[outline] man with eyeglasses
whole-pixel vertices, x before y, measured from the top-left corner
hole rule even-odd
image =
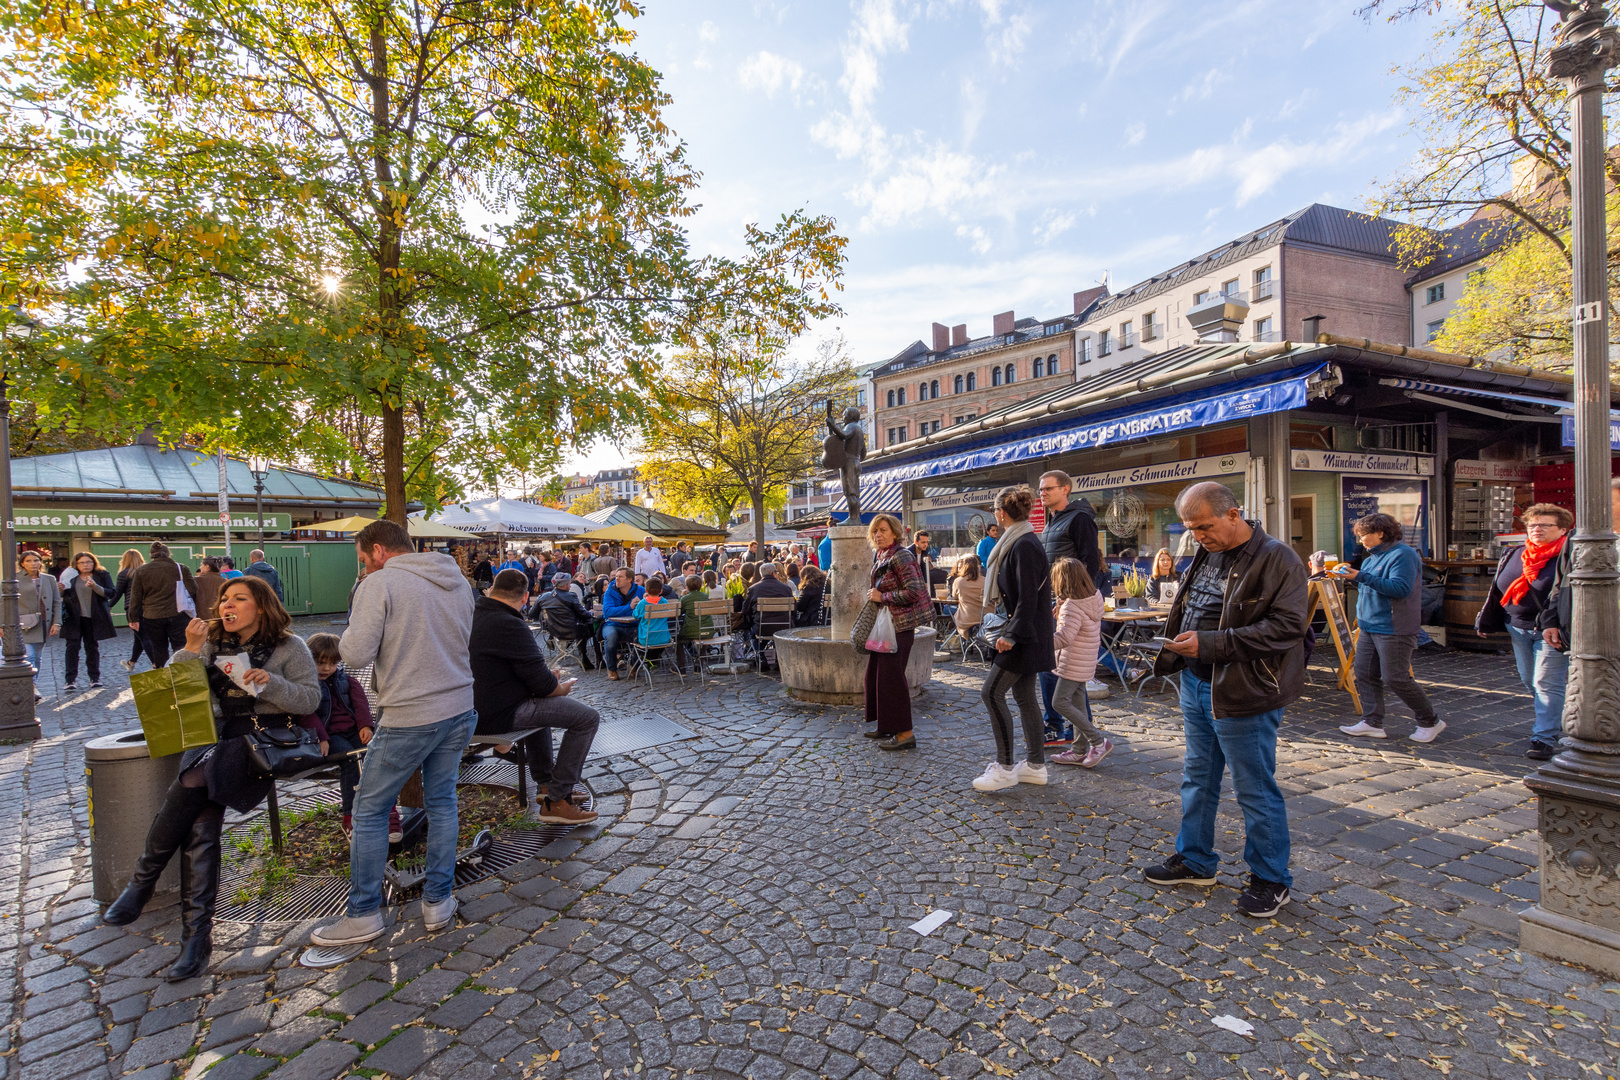
[[[1041,537],[1050,564],[1055,564],[1058,558],[1071,557],[1081,561],[1099,591],[1104,589],[1098,528],[1094,511],[1089,501],[1082,497],[1071,499],[1073,481],[1067,473],[1053,469],[1041,475],[1037,491],[1045,509],[1046,521]],[[1068,742],[1065,722],[1051,705],[1058,678],[1054,673],[1046,672],[1039,676],[1048,746],[1060,746]],[[1103,642],[1099,647],[1099,662],[1119,674],[1122,670],[1120,663]],[[1100,700],[1107,696],[1106,689],[1096,680],[1086,686],[1090,700]]]

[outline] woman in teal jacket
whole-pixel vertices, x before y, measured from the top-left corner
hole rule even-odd
[[[1432,704],[1411,673],[1411,658],[1417,642],[1421,608],[1421,558],[1415,550],[1402,542],[1403,527],[1388,514],[1376,513],[1358,519],[1351,528],[1368,553],[1358,570],[1345,567],[1337,576],[1356,582],[1359,636],[1354,662],[1355,686],[1361,701],[1361,718],[1356,724],[1341,726],[1340,730],[1350,735],[1384,740],[1384,697],[1386,689],[1401,699],[1413,712],[1417,722],[1410,739],[1420,743],[1430,743],[1447,725],[1436,717]]]

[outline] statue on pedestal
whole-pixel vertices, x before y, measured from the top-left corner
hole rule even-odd
[[[866,453],[864,430],[860,421],[860,409],[853,405],[845,409],[842,424],[836,419],[833,401],[829,398],[826,404],[829,435],[824,441],[822,468],[839,471],[848,510],[847,524],[860,525],[859,488],[861,463]]]

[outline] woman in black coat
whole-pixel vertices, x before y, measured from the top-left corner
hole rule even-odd
[[[995,515],[1002,532],[987,560],[984,600],[986,614],[1003,606],[1007,619],[998,632],[997,652],[982,692],[996,739],[997,757],[972,784],[979,791],[1000,791],[1022,783],[1045,784],[1047,780],[1044,755],[1045,737],[1037,674],[1055,668],[1055,623],[1049,563],[1044,548],[1027,521],[1034,497],[1027,486],[1004,488],[995,499]],[[1010,689],[1018,705],[1026,744],[1026,760],[1013,767],[1013,722],[1005,697]]]
[[[65,692],[76,692],[81,644],[91,689],[101,688],[99,641],[116,638],[117,633],[112,621],[110,605],[118,597],[118,590],[111,575],[101,567],[96,557],[87,551],[75,554],[72,564],[77,573],[70,583],[63,587],[63,610],[61,636],[66,643],[66,677]]]
[[[125,600],[127,618],[127,599],[129,592],[130,580],[137,569],[144,564],[144,557],[136,548],[129,548],[122,557],[116,580],[114,594],[108,598],[109,609],[121,600]],[[120,662],[126,671],[133,671],[144,651],[143,637],[140,633],[132,631],[132,650],[129,659]]]

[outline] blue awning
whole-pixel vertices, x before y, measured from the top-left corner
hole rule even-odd
[[[1570,401],[1527,394],[1458,386],[1406,378],[1385,378],[1379,380],[1382,385],[1433,393],[1479,397],[1545,407],[1557,410],[1571,409]],[[1620,417],[1620,412],[1611,411],[1611,416]]]
[[[1154,404],[1151,408],[1072,416],[1006,440],[987,443],[876,470],[863,478],[875,484],[888,485],[930,477],[952,475],[1011,463],[1134,441],[1303,407],[1307,403],[1309,382],[1327,366],[1320,363],[1255,378],[1250,384],[1241,383],[1174,397]]]

